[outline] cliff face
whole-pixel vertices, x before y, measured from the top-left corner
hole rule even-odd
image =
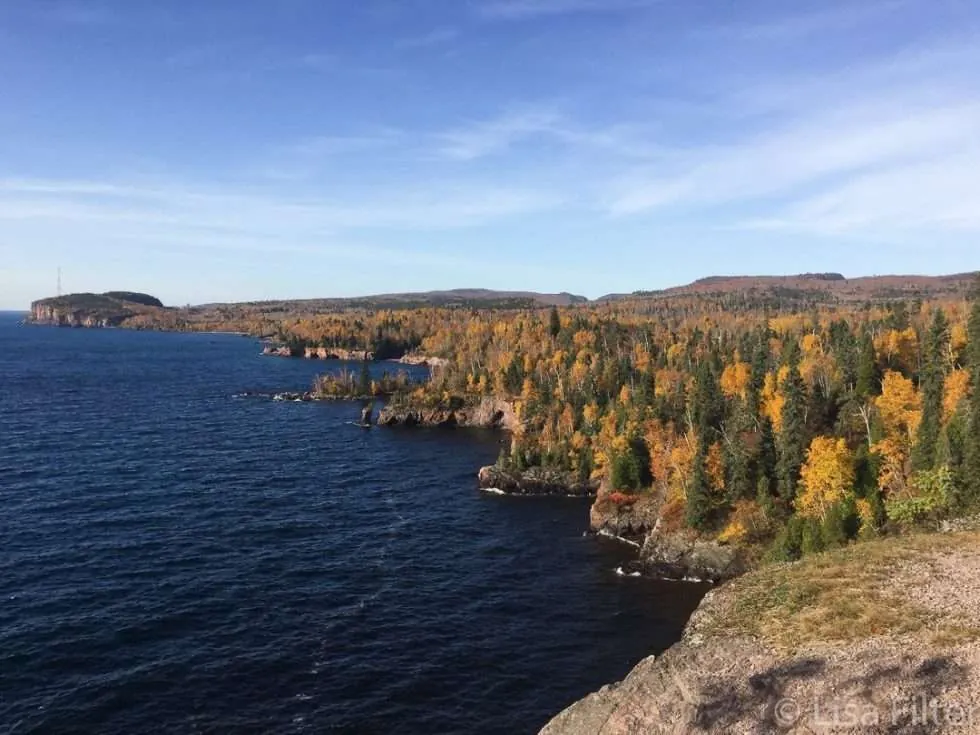
[[[161,302],[153,297],[133,292],[109,292],[105,294],[75,294],[39,300],[32,303],[28,322],[33,324],[66,327],[104,328],[122,325],[126,320],[141,314],[159,312],[163,309]]]
[[[759,569],[709,593],[689,623],[682,641],[661,656],[644,659],[623,682],[602,688],[560,714],[541,731],[543,735],[623,735],[637,733],[943,733],[980,731],[980,715],[974,703],[980,698],[980,534],[956,533],[865,543],[796,563]]]
[[[28,321],[35,324],[42,325],[65,327],[76,327],[99,328],[115,326],[123,322],[129,313],[109,314],[84,310],[74,310],[69,307],[62,307],[41,302],[34,302],[31,306],[31,312]]]

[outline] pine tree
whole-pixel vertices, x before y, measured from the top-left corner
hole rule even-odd
[[[807,444],[806,438],[805,415],[807,402],[806,387],[799,370],[799,348],[790,351],[788,356],[789,374],[783,383],[782,390],[786,400],[782,412],[782,428],[779,436],[777,473],[780,495],[786,502],[791,502],[795,496],[800,477],[801,469],[805,461]]]
[[[914,469],[918,471],[935,469],[937,463],[937,449],[942,428],[943,400],[945,380],[945,372],[943,362],[949,338],[948,333],[948,323],[942,309],[937,309],[929,332],[924,365],[920,382],[923,399],[923,410],[912,458]]]

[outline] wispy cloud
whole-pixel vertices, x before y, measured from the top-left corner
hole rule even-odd
[[[504,151],[518,142],[536,136],[546,134],[554,134],[560,131],[559,123],[563,120],[557,112],[545,110],[529,110],[505,114],[497,118],[476,122],[437,135],[440,142],[440,153],[447,158],[463,161],[473,160]]]
[[[933,233],[980,232],[980,217],[976,216],[972,193],[980,189],[980,82],[961,72],[980,63],[980,52],[976,43],[951,42],[868,60],[843,72],[814,76],[770,73],[736,87],[717,98],[733,118],[724,143],[717,139],[698,139],[653,158],[650,163],[619,176],[606,190],[606,209],[613,215],[697,216],[722,225],[753,229],[783,229],[820,235],[898,236],[904,228],[933,229]],[[753,109],[757,117],[740,118]]]
[[[644,159],[663,153],[663,149],[650,139],[650,124],[620,123],[609,125],[587,125],[574,120],[556,108],[538,105],[473,122],[436,134],[437,148],[440,155],[446,158],[459,161],[471,161],[497,154],[502,154],[520,143],[537,141],[561,146],[564,151],[579,156],[596,152],[632,159]],[[536,152],[541,155],[544,145],[537,147]]]
[[[125,222],[142,224],[151,229],[162,224],[194,231],[218,231],[245,236],[266,235],[307,237],[344,231],[402,229],[422,231],[473,227],[553,208],[562,202],[556,194],[533,189],[459,184],[432,185],[424,191],[376,191],[356,197],[297,195],[291,198],[283,195],[220,191],[181,183],[166,183],[154,186],[141,183],[82,181],[0,180],[0,220],[48,220],[113,223]]]
[[[715,37],[731,37],[749,41],[795,41],[814,34],[832,31],[845,31],[882,18],[890,14],[899,12],[910,5],[911,0],[868,0],[859,4],[831,5],[815,11],[787,15],[781,18],[703,28],[695,31],[696,35]]]
[[[73,26],[91,27],[109,25],[115,23],[118,19],[117,15],[104,4],[97,2],[81,2],[74,0],[56,0],[55,2],[41,3],[36,3],[35,9],[37,16],[44,20],[55,23]]]
[[[460,33],[458,29],[450,27],[441,27],[424,34],[400,39],[395,43],[395,47],[399,49],[407,50],[427,48],[449,44],[459,38]]]
[[[480,17],[497,20],[516,20],[544,16],[550,16],[577,13],[609,13],[648,8],[658,4],[661,0],[481,0],[474,4],[474,9]]]

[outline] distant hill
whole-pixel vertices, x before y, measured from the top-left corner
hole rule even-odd
[[[805,274],[782,276],[719,276],[704,278],[687,285],[655,291],[640,291],[629,294],[612,294],[599,298],[600,303],[628,299],[651,299],[698,295],[737,295],[825,301],[874,301],[898,299],[930,298],[965,295],[976,281],[977,272],[939,276],[893,275],[861,277],[849,279],[839,273]]]
[[[967,295],[976,282],[977,273],[964,273],[945,276],[888,275],[848,279],[840,273],[816,273],[782,276],[712,276],[685,285],[656,291],[640,291],[629,294],[610,294],[592,303],[585,297],[568,293],[545,293],[472,288],[412,293],[408,292],[352,297],[205,304],[181,308],[166,308],[158,298],[140,292],[112,291],[101,294],[80,293],[34,301],[28,322],[69,326],[122,326],[140,328],[182,330],[237,329],[254,322],[272,322],[346,310],[410,309],[428,307],[480,309],[526,309],[664,299],[712,299],[725,308],[741,308],[748,305],[778,308],[804,308],[820,303],[889,301],[899,299],[957,298]]]
[[[285,311],[326,311],[350,308],[400,309],[422,307],[525,308],[540,306],[569,306],[588,302],[587,297],[566,293],[551,294],[520,291],[500,291],[487,289],[472,288],[438,291],[382,294],[359,297],[339,297],[314,299],[249,302],[230,304],[206,304],[193,308],[206,309],[237,307],[249,307],[262,310]]]

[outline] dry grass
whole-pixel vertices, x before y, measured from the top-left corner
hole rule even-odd
[[[960,533],[956,534],[927,534],[862,543],[805,559],[801,563],[766,566],[732,583],[723,596],[728,601],[723,610],[704,626],[704,633],[711,635],[748,635],[761,639],[778,650],[793,651],[823,643],[843,643],[885,635],[899,635],[925,632],[936,645],[952,645],[980,638],[980,628],[954,614],[941,616],[913,603],[901,591],[904,586],[933,580],[930,575],[936,554],[967,550],[980,554],[980,533]]]

